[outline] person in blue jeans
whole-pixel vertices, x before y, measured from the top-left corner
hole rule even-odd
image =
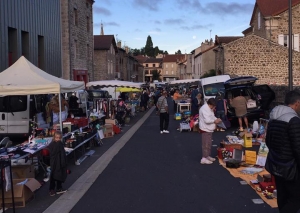
[[[227,115],[227,113],[226,100],[222,97],[225,97],[220,93],[219,93],[216,98],[216,117],[219,118],[223,121],[224,121]],[[216,130],[219,131],[226,131],[223,129],[218,127]]]
[[[169,123],[169,111],[167,99],[167,91],[163,91],[162,96],[158,99],[157,103],[157,107],[160,114],[160,132],[161,134],[165,133],[169,133],[168,129]]]

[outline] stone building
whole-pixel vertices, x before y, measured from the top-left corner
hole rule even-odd
[[[125,72],[126,68],[124,61],[125,58],[127,53],[126,52],[121,46],[121,41],[118,41],[117,44],[118,51],[116,55],[116,77],[121,80],[127,80],[127,76]]]
[[[61,19],[60,0],[43,1],[37,0],[24,1],[16,0],[0,0],[0,72],[6,69],[14,63],[23,55],[28,60],[36,66],[48,73],[55,76],[60,77],[62,76],[61,41]]]
[[[163,78],[162,69],[162,63],[163,59],[161,58],[146,58],[146,59],[143,63],[144,70],[145,74],[145,82],[153,82],[153,71],[156,70],[161,74],[160,80],[164,79]]]
[[[163,81],[170,81],[180,79],[180,71],[178,67],[178,63],[183,60],[184,60],[185,56],[185,55],[182,54],[178,55],[174,54],[170,54],[168,55],[164,55],[163,59],[162,60],[162,77]]]
[[[95,81],[102,80],[110,80],[117,79],[118,75],[116,71],[116,54],[118,53],[118,49],[115,40],[114,35],[95,35],[94,38],[94,79]]]
[[[178,62],[178,68],[180,75],[180,79],[192,79],[192,54],[185,54],[185,57]]]
[[[61,26],[62,30],[62,44],[63,78],[66,79],[83,81],[87,82],[93,79],[93,6],[94,0],[61,0],[61,16],[62,22]]]

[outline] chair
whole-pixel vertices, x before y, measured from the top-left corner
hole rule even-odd
[[[1,140],[0,144],[0,148],[7,148],[12,146],[12,142],[9,137],[5,137]]]

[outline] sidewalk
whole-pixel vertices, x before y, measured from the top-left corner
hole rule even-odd
[[[100,147],[92,147],[91,150],[95,150],[94,154],[87,158],[78,166],[75,165],[73,159],[69,159],[68,164],[69,169],[72,171],[70,175],[68,175],[67,180],[62,186],[72,192],[71,188],[72,188],[74,184],[88,172],[90,174],[91,167],[95,162],[99,162],[99,158],[102,162],[103,157],[102,156],[119,140],[129,132],[130,132],[135,123],[139,123],[144,116],[149,116],[146,114],[150,111],[140,112],[134,117],[131,119],[130,123],[124,126],[121,133],[111,138],[107,138],[103,139],[103,145]],[[35,198],[28,203],[25,207],[16,209],[16,213],[40,213],[46,210],[50,206],[54,203],[59,200],[66,196],[69,192],[65,194],[53,196],[53,197],[49,196],[49,182],[47,182],[38,189],[35,193]],[[13,212],[11,208],[5,211],[8,212]],[[83,190],[83,186],[79,189]]]

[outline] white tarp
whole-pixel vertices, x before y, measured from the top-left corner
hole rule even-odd
[[[169,84],[172,85],[187,84],[189,84],[197,82],[201,82],[201,79],[186,79],[182,80],[175,80],[170,82]]]
[[[95,87],[124,87],[137,88],[141,88],[141,86],[145,83],[130,82],[126,81],[112,80],[103,80],[101,81],[95,81],[89,82],[85,85],[88,87],[94,86]]]
[[[34,65],[30,62],[23,56],[22,56],[11,66],[2,72],[0,74],[0,96],[17,95],[23,95],[46,94],[56,94],[60,93],[71,92],[85,88],[84,82],[65,80],[51,75],[45,72]]]

